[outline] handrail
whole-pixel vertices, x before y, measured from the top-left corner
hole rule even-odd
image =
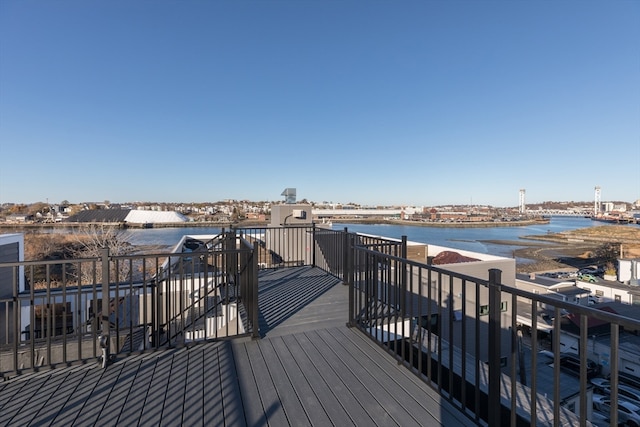
[[[591,415],[591,395],[593,391],[587,379],[596,374],[588,363],[593,351],[587,335],[588,319],[610,323],[611,347],[610,361],[612,385],[618,383],[619,336],[622,330],[640,331],[640,321],[595,308],[558,300],[550,296],[537,294],[502,283],[499,269],[488,269],[484,278],[458,272],[451,266],[435,266],[408,259],[404,256],[384,253],[357,243],[357,238],[347,242],[351,267],[349,325],[357,327],[430,385],[455,406],[479,423],[494,426],[519,423],[584,424]],[[561,365],[567,356],[561,348],[561,322],[567,322],[571,315],[580,332],[576,337],[580,367],[575,380],[568,377]],[[531,315],[531,338],[524,351],[519,306],[523,302]],[[548,318],[553,347],[546,354],[538,333],[547,334],[541,327],[539,316],[547,310],[552,314]],[[616,389],[612,393],[612,408],[616,407],[618,396]],[[610,410],[610,419],[617,422],[617,411]],[[549,375],[549,380],[537,381],[539,375]],[[566,395],[567,390],[574,390],[576,398]],[[545,363],[553,363],[553,369],[548,372]],[[551,388],[545,388],[547,382],[553,383]]]

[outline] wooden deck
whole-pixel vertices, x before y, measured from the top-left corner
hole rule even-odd
[[[97,363],[28,374],[0,384],[0,425],[106,425],[271,426],[336,425],[390,426],[429,425],[475,425],[358,330],[346,328],[347,288],[332,277],[317,269],[303,267],[261,272],[260,281],[261,340],[242,339],[203,343],[185,347],[167,349],[121,358],[103,371]]]

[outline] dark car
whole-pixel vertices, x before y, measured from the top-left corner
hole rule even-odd
[[[560,356],[560,369],[572,375],[576,376],[580,376],[580,368],[581,364],[579,355],[571,353],[561,353]],[[587,359],[587,378],[591,378],[595,377],[599,375],[601,371],[601,367],[594,361],[590,359]]]

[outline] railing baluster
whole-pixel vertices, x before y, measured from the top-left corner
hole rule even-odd
[[[500,308],[501,296],[501,274],[500,270],[494,269],[489,269],[489,335],[488,339],[489,343],[489,364],[488,386],[489,390],[488,401],[488,422],[491,427],[500,427],[501,389],[501,368],[500,364],[501,352],[501,327],[500,320],[501,312]],[[531,414],[536,414],[533,410]]]

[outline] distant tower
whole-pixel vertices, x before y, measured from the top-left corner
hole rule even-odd
[[[520,189],[519,192],[519,213],[523,214],[526,212],[525,197],[526,190],[524,189]]]
[[[598,186],[595,187],[594,208],[594,216],[597,216],[601,211],[601,188]]]

